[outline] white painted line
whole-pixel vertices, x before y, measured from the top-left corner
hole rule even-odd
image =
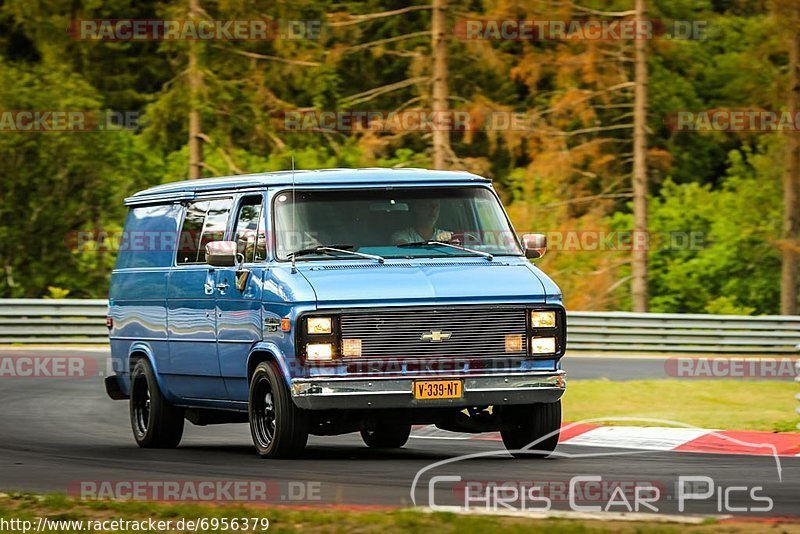
[[[618,426],[614,427],[598,427],[563,442],[565,444],[598,447],[636,449],[645,450],[666,451],[672,450],[686,443],[709,433],[711,431],[704,429],[676,428],[662,427],[629,427]]]
[[[439,440],[467,440],[472,439],[471,436],[461,437],[463,436],[425,436],[411,435],[410,438],[418,439]]]
[[[415,429],[412,432],[411,438],[424,439],[464,440],[472,439],[477,434],[461,433],[456,433],[442,430],[433,425],[428,425],[424,427]]]
[[[413,429],[412,433],[412,437],[420,437],[435,436],[439,434],[444,431],[439,429],[434,425],[425,425],[425,426],[418,428]]]

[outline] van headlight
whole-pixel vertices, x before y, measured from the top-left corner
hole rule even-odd
[[[544,309],[528,309],[528,355],[537,358],[559,358],[564,355],[566,348],[567,320],[564,309],[556,306],[549,306]]]
[[[333,359],[333,346],[329,343],[310,343],[306,345],[306,358],[310,361],[328,361]]]
[[[333,322],[331,317],[308,317],[306,324],[306,333],[314,335],[319,334],[332,334],[332,324]]]
[[[556,327],[556,311],[531,311],[531,324],[532,328],[551,328]]]
[[[531,340],[531,350],[532,354],[552,354],[556,352],[556,337],[533,337]]]
[[[342,356],[341,345],[340,320],[338,315],[331,314],[317,315],[304,316],[298,319],[296,337],[297,354],[300,359],[307,362],[320,364],[333,363]]]

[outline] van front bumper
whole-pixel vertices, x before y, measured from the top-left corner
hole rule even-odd
[[[291,392],[294,403],[300,408],[313,410],[336,409],[380,409],[501,405],[544,403],[554,402],[560,399],[566,389],[566,373],[562,370],[557,371],[517,373],[500,375],[393,377],[362,378],[340,377],[291,379]],[[413,393],[413,383],[418,380],[454,380],[463,380],[462,397],[455,399],[415,399]]]

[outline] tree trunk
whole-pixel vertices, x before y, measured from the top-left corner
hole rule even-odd
[[[189,44],[189,62],[188,75],[190,108],[189,115],[189,136],[188,140],[189,160],[189,179],[202,178],[202,171],[203,153],[201,136],[201,121],[199,109],[199,95],[202,84],[202,73],[198,67],[197,54],[198,43],[192,40]],[[198,0],[189,0],[189,18],[195,21],[199,19],[200,15]]]
[[[450,144],[450,132],[443,127],[449,122],[444,119],[448,109],[448,78],[447,55],[447,0],[433,0],[432,7],[432,32],[433,74],[432,103],[432,109],[434,116],[433,147],[433,167],[437,169],[443,169],[447,167],[448,155],[451,151]]]
[[[647,195],[648,191],[646,154],[647,148],[646,128],[647,122],[647,39],[640,37],[635,40],[635,92],[633,146],[634,157],[633,164],[633,203],[634,225],[632,268],[632,306],[634,312],[646,312],[648,308],[647,265],[649,242],[647,215]],[[646,20],[645,0],[635,0],[635,20],[642,21]]]
[[[800,179],[800,131],[788,131],[786,145],[786,163],[783,183],[784,191],[783,239],[781,285],[781,313],[787,315],[795,315],[797,311],[798,239],[800,232],[800,218],[798,214],[798,194]],[[800,102],[800,31],[794,26],[790,40],[789,70],[788,110],[792,117],[797,116]]]

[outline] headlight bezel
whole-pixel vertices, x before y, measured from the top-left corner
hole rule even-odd
[[[297,321],[298,327],[295,334],[295,349],[297,357],[302,364],[327,365],[335,363],[341,359],[341,339],[340,318],[338,314],[334,313],[310,313],[300,315]],[[308,354],[308,344],[331,344],[331,359],[309,359]],[[331,324],[330,333],[309,333],[309,320],[320,319],[326,319],[330,319]]]
[[[526,311],[527,333],[527,352],[529,358],[538,359],[558,359],[564,356],[566,345],[566,314],[565,310],[562,306],[552,305],[536,305],[529,307]],[[533,340],[536,338],[547,338],[550,337],[555,337],[555,351],[550,353],[533,353]],[[534,312],[553,312],[555,315],[555,325],[546,327],[540,326],[534,326],[533,316]]]

